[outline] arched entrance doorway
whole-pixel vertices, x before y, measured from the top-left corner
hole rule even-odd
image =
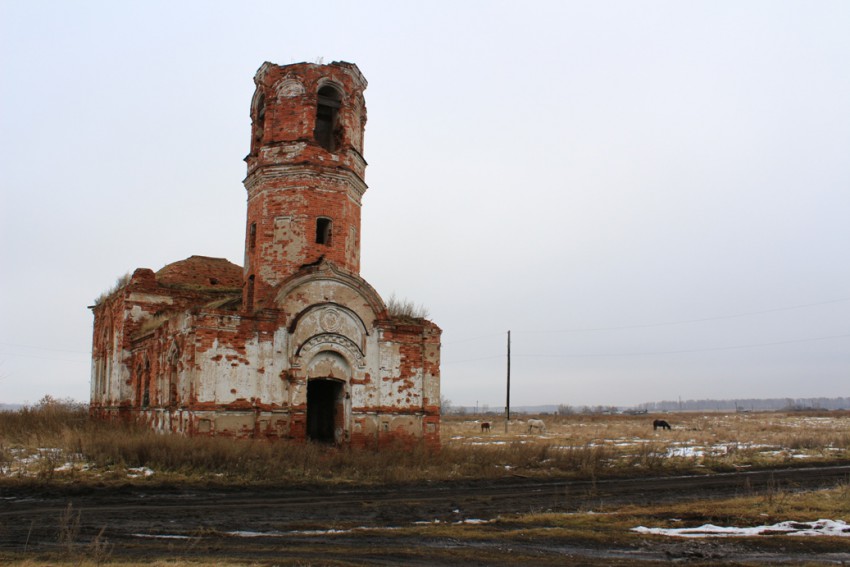
[[[338,380],[326,378],[315,378],[308,381],[307,394],[307,437],[312,441],[327,443],[338,442],[337,431],[342,429],[344,415],[343,400],[343,382]]]

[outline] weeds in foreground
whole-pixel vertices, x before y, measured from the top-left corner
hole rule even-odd
[[[69,502],[58,518],[58,526],[57,541],[61,556],[64,561],[78,565],[89,564],[100,565],[108,562],[112,554],[113,548],[105,536],[106,529],[105,525],[88,544],[81,544],[79,540],[81,532],[81,512],[74,509],[73,505]],[[29,546],[29,533],[24,548],[25,554]],[[31,534],[33,525],[29,528]]]
[[[0,482],[128,481],[128,469],[137,469],[135,482],[145,482],[147,472],[154,471],[153,481],[242,483],[246,482],[359,483],[396,483],[437,480],[558,475],[593,479],[618,475],[681,473],[731,469],[748,466],[837,461],[846,458],[850,449],[850,415],[834,412],[829,419],[798,414],[699,415],[689,414],[664,416],[673,423],[673,431],[653,431],[650,416],[547,416],[546,434],[530,434],[521,419],[483,434],[478,421],[455,416],[442,420],[443,446],[437,451],[420,445],[372,450],[339,448],[308,443],[162,435],[145,428],[89,420],[85,406],[46,397],[35,406],[15,412],[0,412]]]
[[[60,515],[59,519],[58,542],[61,548],[63,549],[66,556],[70,557],[74,555],[75,545],[81,529],[80,516],[80,512],[74,512],[72,504],[68,503],[67,507]]]
[[[106,527],[103,527],[86,548],[85,555],[98,566],[108,561],[112,554],[113,545],[109,543],[105,536]]]

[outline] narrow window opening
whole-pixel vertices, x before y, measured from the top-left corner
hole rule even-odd
[[[323,217],[318,217],[316,225],[316,243],[331,246],[332,230],[332,223],[331,219]]]
[[[255,147],[261,144],[264,133],[265,111],[265,99],[264,94],[260,93],[257,104],[255,122],[254,137],[253,141]]]
[[[169,356],[168,365],[168,382],[169,406],[172,408],[176,407],[178,402],[178,367],[179,353],[175,347]]]
[[[139,364],[136,370],[137,382],[135,386],[136,390],[136,403],[142,405],[143,405],[144,385],[144,375],[143,366]]]
[[[248,279],[248,285],[246,301],[246,307],[249,312],[253,309],[254,294],[254,290],[255,276],[251,275]]]
[[[336,151],[339,144],[339,135],[338,112],[341,105],[339,93],[332,87],[326,86],[319,89],[314,136],[315,139],[322,147],[331,152]]]
[[[97,360],[96,375],[96,379],[95,390],[102,396],[105,391],[105,360],[103,356]]]
[[[256,242],[256,223],[251,223],[249,231],[249,249],[252,250],[255,248]]]
[[[111,368],[109,360],[110,354],[109,347],[112,337],[111,320],[107,320],[102,333],[100,342],[101,354],[98,366],[98,374],[100,391],[101,397],[105,397],[107,390],[107,386],[110,379],[110,370]]]
[[[142,380],[143,380],[143,386],[142,407],[147,408],[150,404],[150,383],[151,379],[150,372],[150,368],[148,363],[146,363],[144,368]]]

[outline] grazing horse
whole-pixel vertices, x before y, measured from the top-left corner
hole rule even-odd
[[[530,419],[527,421],[528,429],[528,434],[535,430],[539,431],[541,433],[546,433],[546,428],[545,424],[542,420],[536,419]]]
[[[653,429],[656,430],[659,428],[669,430],[671,430],[671,427],[668,422],[664,420],[657,419],[653,421]]]
[[[491,425],[490,422],[483,422],[480,424],[481,432],[490,432]]]

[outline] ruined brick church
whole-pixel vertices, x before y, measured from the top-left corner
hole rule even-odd
[[[91,393],[91,413],[98,418],[140,421],[159,431],[195,435],[217,435],[308,440],[354,446],[379,447],[394,441],[439,444],[440,382],[440,329],[428,320],[392,314],[376,291],[360,276],[361,204],[365,190],[363,144],[366,109],[363,94],[367,84],[356,64],[336,62],[327,65],[303,63],[281,66],[264,62],[254,77],[256,88],[251,104],[251,142],[244,185],[247,192],[244,268],[220,258],[196,256],[167,265],[157,272],[141,267],[91,308],[94,315]]]

